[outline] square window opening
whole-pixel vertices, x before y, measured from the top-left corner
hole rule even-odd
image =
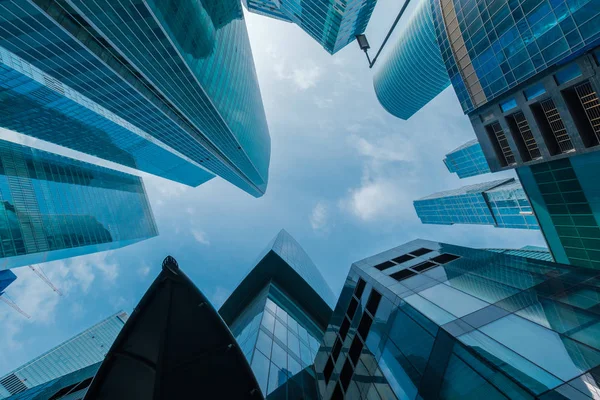
[[[406,269],[394,273],[388,276],[398,281],[400,281],[408,278],[412,276],[416,275],[416,273],[410,270]]]
[[[392,259],[392,261],[397,262],[395,263],[400,264],[413,259],[413,258],[410,254],[406,254]]]
[[[347,312],[348,317],[351,321],[353,318],[355,313],[358,306],[358,301],[353,297],[350,302]]]
[[[344,390],[346,390],[347,389],[349,385],[354,371],[352,365],[351,365],[349,360],[347,359],[342,369],[340,376],[340,380],[339,382]]]
[[[342,340],[343,341],[344,341],[349,330],[350,326],[350,321],[346,318],[344,318],[344,320],[341,325],[339,333]]]
[[[387,269],[396,265],[394,262],[390,261],[385,261],[387,262],[384,262],[374,266],[374,267],[380,271],[386,270]]]
[[[373,320],[372,319],[368,314],[365,313],[364,312],[358,328],[357,331],[358,333],[365,342],[366,340]]]
[[[439,264],[445,264],[460,258],[460,256],[455,255],[447,253],[445,253],[433,258],[431,261],[433,261]]]
[[[359,278],[357,285],[355,288],[355,294],[357,298],[360,298],[362,295],[364,291],[366,284],[366,282],[361,278]]]
[[[357,335],[355,337],[350,347],[349,352],[349,357],[353,364],[356,366],[360,357],[363,347],[364,346],[362,342]]]
[[[433,250],[425,248],[420,248],[416,250],[409,253],[410,254],[416,257],[432,252]]]
[[[438,265],[428,261],[425,262],[421,263],[412,267],[411,268],[416,271],[421,272],[422,272]]]
[[[367,302],[366,309],[374,316],[376,312],[382,296],[380,293],[375,290],[372,290],[368,300]]]

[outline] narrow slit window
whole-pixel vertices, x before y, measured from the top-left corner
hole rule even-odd
[[[445,264],[460,258],[460,256],[455,255],[447,253],[445,253],[433,258],[434,259],[430,260],[440,264]]]
[[[421,263],[412,267],[411,268],[416,271],[421,272],[431,268],[437,265],[429,261],[427,261],[422,263]]]
[[[391,261],[387,261],[374,266],[374,267],[380,271],[387,269],[396,265],[394,262]]]
[[[416,273],[410,270],[406,269],[397,272],[390,275],[390,277],[398,281],[400,281],[408,278],[412,276],[416,275]]]
[[[413,258],[411,255],[407,254],[391,259],[393,261],[398,264],[404,263],[404,262],[412,260]]]
[[[420,248],[416,250],[409,253],[416,257],[421,256],[428,253],[432,252],[433,250],[425,248]]]

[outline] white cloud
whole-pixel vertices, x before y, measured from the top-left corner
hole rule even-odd
[[[317,83],[322,76],[322,69],[313,62],[311,61],[306,62],[304,66],[300,67],[295,67],[290,70],[287,66],[285,60],[281,59],[273,64],[273,69],[275,73],[275,77],[279,80],[287,80],[292,82],[298,90],[303,91],[316,86]]]
[[[212,295],[210,300],[213,306],[217,309],[224,303],[230,294],[230,291],[221,286],[217,286],[214,291]]]
[[[363,137],[356,134],[353,134],[348,137],[349,144],[357,150],[360,155],[371,158],[373,160],[387,162],[406,161],[410,161],[414,159],[414,151],[409,141],[400,135],[389,135],[377,138],[373,141],[369,141]]]
[[[207,236],[205,232],[196,229],[192,229],[191,232],[195,240],[199,243],[205,245],[210,245],[210,243]]]
[[[328,209],[326,205],[322,202],[318,202],[314,207],[311,214],[309,219],[312,229],[317,232],[323,233],[327,232],[328,228]]]
[[[147,277],[148,276],[150,271],[150,267],[148,265],[144,264],[143,264],[137,271],[139,275],[143,278]]]
[[[332,108],[334,104],[333,99],[329,98],[315,97],[314,100],[316,106],[322,109],[328,108]]]

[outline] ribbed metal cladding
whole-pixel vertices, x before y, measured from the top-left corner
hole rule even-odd
[[[508,141],[504,132],[502,128],[498,122],[495,122],[487,126],[488,130],[493,134],[497,141],[502,153],[502,155],[507,165],[511,165],[516,163],[514,155],[509,145]]]
[[[527,120],[522,112],[518,112],[512,115],[518,130],[524,142],[531,159],[536,159],[541,158],[541,153],[533,135],[531,129]]]
[[[585,111],[587,118],[591,125],[597,141],[600,142],[600,101],[596,92],[588,81],[575,87],[575,90],[580,101]]]
[[[560,149],[561,153],[565,153],[574,149],[573,144],[568,134],[565,126],[553,100],[552,99],[548,99],[541,102],[540,103],[548,123]]]

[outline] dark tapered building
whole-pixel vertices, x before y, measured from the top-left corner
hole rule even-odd
[[[335,309],[315,362],[320,391],[325,399],[590,399],[600,393],[600,291],[597,284],[600,272],[596,270],[422,240],[416,240],[353,264]]]
[[[159,235],[142,179],[136,176],[13,143],[0,140],[0,270],[120,248]]]
[[[240,283],[218,311],[231,329],[251,365],[264,395],[270,398],[293,399],[318,399],[312,365],[330,317],[335,298],[331,290],[317,268],[303,249],[286,231],[282,230],[259,257],[256,264]]]
[[[65,1],[43,0],[9,0],[0,2],[0,120],[3,127],[195,187],[217,174],[254,196],[260,196],[266,191],[270,154],[270,138],[241,5],[237,0],[129,0],[117,2],[108,0],[81,0]]]

